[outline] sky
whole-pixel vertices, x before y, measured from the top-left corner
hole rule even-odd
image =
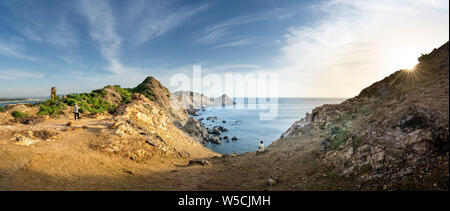
[[[101,0],[34,1],[2,0],[0,4],[0,97],[40,97],[49,96],[51,86],[56,86],[60,94],[86,92],[112,84],[117,84],[123,87],[134,87],[148,76],[154,76],[172,91],[181,89],[172,83],[174,75],[183,74],[192,75],[192,66],[202,66],[202,75],[217,74],[222,77],[226,74],[259,75],[278,75],[277,92],[279,97],[352,97],[357,95],[362,89],[400,69],[413,67],[421,53],[428,53],[449,40],[449,0],[370,0],[366,1],[346,0],[291,1],[287,0],[229,0],[205,1]]]

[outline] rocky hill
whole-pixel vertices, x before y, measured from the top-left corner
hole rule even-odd
[[[72,106],[76,103],[80,104],[83,119],[97,119],[103,121],[107,128],[100,130],[98,136],[104,137],[104,141],[91,143],[92,148],[105,152],[112,152],[136,160],[143,160],[158,156],[172,156],[188,159],[215,155],[217,154],[199,144],[197,140],[202,140],[196,136],[200,135],[190,125],[196,126],[198,122],[192,120],[188,122],[189,117],[185,109],[174,100],[169,90],[153,77],[148,77],[140,84],[136,88],[124,89],[119,86],[107,86],[89,93],[73,94],[54,101],[49,100],[43,104],[27,105],[17,105],[2,109],[0,113],[0,126],[5,124],[13,130],[5,130],[8,135],[3,136],[6,140],[10,136],[14,137],[18,134],[25,134],[29,132],[17,130],[25,125],[33,128],[48,124],[55,119],[66,119],[68,128],[64,129],[63,133],[77,133],[71,130],[73,122]],[[51,114],[45,113],[39,113],[43,108],[47,108],[46,103],[49,109],[60,109]],[[32,137],[24,137],[31,143],[40,142]],[[192,133],[187,133],[181,128],[190,128]],[[14,112],[24,116],[15,117]],[[21,139],[16,142],[21,144]]]
[[[400,70],[366,88],[357,96],[337,105],[326,105],[316,108],[304,118],[295,123],[282,135],[280,140],[296,137],[304,137],[319,138],[321,147],[318,153],[322,162],[333,167],[343,176],[356,179],[360,182],[366,184],[372,184],[374,188],[393,189],[402,189],[406,187],[425,189],[439,185],[448,188],[449,172],[449,65],[449,42],[419,58],[419,64],[411,70]]]

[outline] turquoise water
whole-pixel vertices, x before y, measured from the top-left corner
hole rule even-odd
[[[222,140],[222,145],[207,143],[206,147],[211,149],[216,152],[224,154],[239,153],[244,153],[256,150],[260,140],[263,140],[265,147],[269,145],[280,137],[282,133],[286,131],[294,122],[304,117],[307,112],[311,112],[313,108],[326,104],[335,104],[343,102],[346,99],[336,98],[279,98],[276,105],[278,106],[276,118],[272,120],[260,120],[260,112],[267,113],[269,109],[260,109],[257,104],[247,102],[247,100],[236,105],[232,105],[223,107],[211,107],[199,112],[197,119],[204,118],[203,122],[206,127],[211,128],[218,125],[226,127],[229,131],[221,134],[220,137],[229,136],[229,142]],[[217,116],[219,120],[211,121],[205,119],[210,116]],[[237,136],[238,141],[232,141],[230,137]],[[226,123],[221,122],[225,119]],[[237,107],[245,107],[239,109]]]

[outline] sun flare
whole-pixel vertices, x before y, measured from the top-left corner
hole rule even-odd
[[[418,58],[420,54],[416,51],[418,50],[413,48],[415,47],[408,46],[408,47],[399,48],[399,49],[393,51],[392,61],[391,61],[393,65],[393,68],[397,70],[400,69],[405,69],[409,71],[413,71],[418,62],[417,58]]]

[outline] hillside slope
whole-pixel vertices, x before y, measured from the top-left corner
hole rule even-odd
[[[449,60],[449,42],[418,59],[419,63],[413,70],[400,70],[366,88],[357,96],[337,105],[326,105],[316,108],[304,118],[296,123],[282,135],[280,140],[297,137],[321,137],[320,160],[326,164],[334,167],[337,172],[347,177],[355,178],[363,184],[372,184],[375,189],[380,186],[386,189],[401,189],[405,188],[420,189],[430,189],[434,186],[445,187],[448,191],[449,169],[448,165],[449,155]]]

